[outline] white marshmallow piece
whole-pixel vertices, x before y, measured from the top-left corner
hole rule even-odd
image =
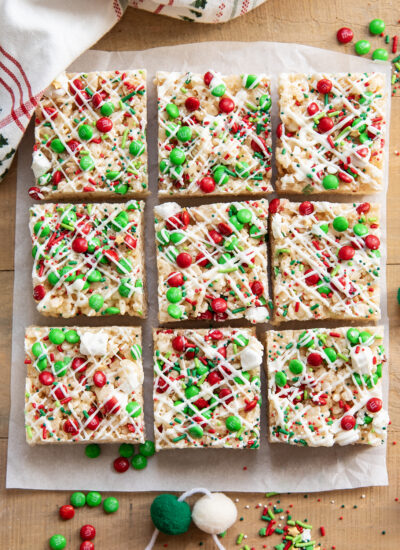
[[[33,161],[31,167],[34,173],[35,179],[39,178],[50,170],[52,166],[51,162],[47,158],[44,154],[38,151],[34,151],[33,156]]]
[[[156,214],[157,215],[163,219],[167,219],[175,215],[180,211],[181,211],[181,206],[178,204],[174,202],[168,202],[155,206],[154,210]]]
[[[357,345],[351,348],[350,355],[352,363],[352,368],[358,373],[362,375],[364,374],[369,375],[371,374],[373,363],[373,353],[370,347],[361,345]]]
[[[249,345],[244,348],[240,354],[241,365],[243,370],[247,371],[255,368],[261,365],[262,361],[263,353],[263,347],[258,340],[254,340]]]
[[[248,320],[252,323],[262,323],[267,321],[268,319],[268,310],[266,307],[260,306],[262,307],[253,307],[249,308],[245,314],[246,319]]]
[[[381,433],[386,430],[389,423],[389,416],[387,411],[383,409],[382,409],[377,413],[375,414],[373,420],[372,424],[376,432]]]
[[[103,356],[107,353],[108,334],[101,332],[96,333],[86,332],[81,335],[80,348],[80,353],[84,355],[91,356]]]
[[[358,441],[359,437],[359,433],[358,430],[350,430],[348,431],[344,431],[338,432],[335,436],[335,442],[341,446],[352,444]]]
[[[237,518],[237,510],[235,505],[231,499],[222,493],[213,493],[210,495],[205,495],[198,500],[195,504],[192,511],[192,517],[193,521],[198,528],[208,534],[219,534],[225,531],[233,525]]]

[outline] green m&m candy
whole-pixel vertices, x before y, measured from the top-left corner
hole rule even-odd
[[[65,336],[62,330],[60,329],[54,328],[50,330],[49,335],[49,339],[53,344],[58,345],[62,344],[65,340]]]
[[[370,50],[371,46],[368,40],[360,40],[355,43],[354,47],[357,54],[361,56],[367,54]]]
[[[116,307],[109,307],[105,309],[103,313],[105,315],[116,315],[120,314],[120,309]]]
[[[41,342],[38,341],[33,344],[31,349],[32,353],[35,357],[39,357],[44,354],[46,354],[47,348],[45,344]]]
[[[142,141],[138,140],[135,140],[130,143],[129,148],[130,155],[137,156],[141,155],[144,151],[145,147]]]
[[[78,132],[78,134],[80,138],[80,139],[88,141],[89,140],[93,137],[93,127],[89,125],[85,124],[83,124],[79,127]]]
[[[79,165],[82,171],[89,171],[93,169],[95,165],[94,161],[90,155],[83,155],[79,163]]]
[[[55,374],[60,377],[64,376],[67,372],[69,363],[73,360],[72,359],[68,357],[66,357],[62,360],[60,360],[55,362],[53,367],[54,373]]]
[[[66,546],[67,542],[64,536],[60,534],[54,534],[49,540],[49,547],[53,550],[63,550]]]
[[[243,224],[250,223],[250,222],[252,219],[252,211],[248,209],[242,209],[238,211],[236,215],[239,222]]]
[[[171,233],[170,238],[171,242],[175,243],[173,244],[178,244],[183,241],[186,237],[186,235],[185,234],[178,231],[174,231],[176,232]]]
[[[295,359],[292,359],[289,363],[289,369],[292,373],[297,375],[302,373],[304,367],[303,363],[299,360]]]
[[[147,465],[147,458],[139,453],[132,458],[132,462],[131,463],[133,468],[137,470],[141,470],[145,468]]]
[[[119,447],[119,452],[120,456],[126,458],[130,458],[134,453],[134,446],[131,444],[126,443],[122,443]]]
[[[125,195],[128,192],[129,188],[128,184],[121,183],[114,187],[114,192],[121,195]]]
[[[102,275],[100,271],[95,269],[89,272],[89,275],[87,275],[87,279],[90,283],[94,282],[98,282],[102,279]]]
[[[121,283],[118,289],[119,294],[124,297],[129,297],[132,291],[132,287],[128,285],[128,284],[130,280],[131,279],[125,278],[121,280]]]
[[[358,329],[354,328],[349,328],[346,334],[347,338],[351,344],[355,344],[359,343],[360,332]]]
[[[110,102],[106,102],[101,106],[100,111],[103,116],[108,117],[113,113],[115,109],[113,104]]]
[[[169,155],[169,160],[175,165],[181,165],[185,162],[186,158],[186,156],[183,150],[177,147],[173,149],[172,150]]]
[[[338,188],[339,186],[339,182],[338,177],[332,174],[329,174],[324,177],[322,181],[322,184],[325,190],[334,190]]]
[[[171,119],[174,119],[178,117],[179,115],[179,111],[178,107],[174,104],[173,103],[169,103],[166,107],[166,111],[168,115]]]
[[[64,145],[60,139],[56,138],[51,141],[50,146],[51,148],[54,152],[59,154],[64,152],[66,150]]]
[[[238,231],[240,231],[242,230],[244,226],[239,220],[236,215],[232,215],[234,216],[230,216],[229,221]]]
[[[333,226],[336,231],[341,232],[342,232],[347,230],[349,225],[348,221],[345,217],[341,216],[337,216],[333,221]]]
[[[241,429],[241,420],[239,417],[235,416],[229,416],[225,421],[226,427],[229,432],[235,432]]]
[[[172,303],[177,303],[182,300],[182,292],[180,288],[176,287],[172,287],[167,290],[166,296],[168,301]]]
[[[140,358],[142,355],[142,348],[139,344],[135,344],[131,347],[130,351],[132,358],[136,360],[140,359]]]
[[[86,504],[90,507],[96,507],[100,505],[102,501],[102,498],[100,493],[95,491],[90,491],[86,496]]]
[[[165,130],[167,138],[168,137],[172,137],[170,136],[175,135],[180,127],[180,125],[172,122],[170,122],[167,126]]]
[[[185,390],[185,396],[188,400],[189,399],[196,396],[200,393],[200,389],[196,386],[194,385],[190,385],[192,386],[188,386]]]
[[[211,94],[216,97],[220,97],[224,95],[226,91],[226,87],[224,83],[219,83],[221,84],[218,84],[211,89]]]
[[[354,225],[353,230],[356,235],[361,237],[367,235],[369,231],[367,226],[366,225],[361,223],[358,223]]]
[[[215,168],[213,176],[215,181],[217,185],[222,185],[226,184],[229,180],[229,176],[228,175],[225,171],[225,167],[221,165]]]
[[[329,362],[333,363],[337,358],[337,353],[335,349],[333,348],[329,348],[329,347],[324,349],[324,353],[328,360],[328,362]]]
[[[112,226],[115,231],[119,231],[127,226],[129,222],[129,218],[127,213],[125,211],[121,211],[114,219],[112,225]]]
[[[85,455],[89,458],[95,458],[99,457],[101,453],[101,449],[99,445],[95,443],[93,443],[88,445],[87,445],[85,449]]]
[[[139,404],[135,401],[130,401],[126,406],[126,410],[129,416],[135,418],[139,416],[141,414],[142,410]]]
[[[382,48],[378,48],[377,50],[376,48],[372,54],[372,59],[374,60],[378,60],[387,61],[389,56],[388,51]]]
[[[190,127],[188,126],[183,126],[181,127],[180,127],[176,135],[176,136],[179,141],[186,142],[192,139],[192,131]]]
[[[257,75],[251,74],[247,74],[249,75],[245,75],[244,80],[244,84],[245,88],[254,88],[258,86],[258,83],[256,83],[257,79]]]
[[[34,226],[34,232],[36,236],[37,234],[40,238],[48,236],[50,232],[50,230],[49,226],[45,225],[43,226],[44,221],[38,221]]]
[[[287,377],[285,372],[283,371],[279,371],[275,373],[275,382],[278,387],[282,387],[286,384],[287,380]]]
[[[173,179],[178,179],[182,176],[184,169],[185,168],[181,165],[173,165],[172,167],[171,165],[170,176]]]
[[[169,315],[174,318],[176,319],[180,319],[182,317],[183,313],[183,312],[180,307],[175,304],[170,304],[167,309]]]
[[[198,425],[192,425],[188,430],[189,434],[194,438],[201,438],[203,435],[203,429]]]
[[[107,497],[103,502],[103,508],[106,513],[109,514],[117,512],[118,508],[119,508],[119,504],[118,500],[114,497]]]
[[[47,365],[47,357],[42,357],[38,360],[37,365],[37,367],[40,372],[41,372],[46,369]]]
[[[366,343],[367,341],[371,340],[372,336],[368,331],[362,331],[359,337],[362,343]]]
[[[268,111],[270,108],[272,103],[271,100],[270,96],[266,94],[265,94],[261,96],[259,100],[260,109],[263,111]]]
[[[149,457],[154,455],[155,453],[155,446],[154,442],[150,440],[146,440],[145,443],[139,445],[139,452],[142,456]]]
[[[79,508],[85,506],[86,502],[86,498],[84,493],[80,492],[75,492],[70,496],[70,501],[71,505],[75,508]]]
[[[370,33],[374,35],[378,35],[385,31],[385,24],[383,20],[378,18],[372,20],[369,24],[369,29]]]
[[[132,271],[132,265],[131,261],[127,258],[121,258],[117,264],[116,265],[117,271],[122,274],[126,274]]]
[[[70,343],[74,344],[79,342],[80,341],[80,337],[76,330],[71,330],[73,329],[69,330],[65,333],[65,340],[69,343]]]
[[[89,299],[89,306],[97,312],[101,309],[104,303],[104,298],[99,294],[93,294]]]
[[[238,162],[235,167],[235,171],[239,178],[247,178],[250,176],[249,165],[247,162]]]

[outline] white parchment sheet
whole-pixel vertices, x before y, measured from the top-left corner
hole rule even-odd
[[[50,325],[72,325],[75,321],[46,318],[38,314],[32,296],[31,271],[32,267],[31,244],[28,228],[28,208],[31,203],[27,191],[34,182],[30,167],[33,138],[32,123],[19,149],[18,166],[12,359],[11,404],[7,474],[7,487],[31,489],[141,491],[182,491],[195,486],[205,486],[214,491],[253,491],[306,492],[388,484],[385,446],[370,448],[359,446],[313,449],[279,444],[270,445],[267,441],[265,399],[262,406],[262,436],[259,450],[205,449],[172,450],[161,452],[149,460],[148,468],[141,471],[131,470],[121,475],[113,471],[112,462],[118,455],[118,445],[103,445],[100,459],[88,459],[84,453],[84,445],[44,445],[31,448],[25,442],[24,417],[24,329],[28,324]],[[80,71],[145,68],[148,72],[148,135],[151,196],[146,200],[146,240],[145,247],[149,301],[149,319],[142,323],[145,379],[145,415],[148,437],[153,439],[152,410],[152,377],[153,373],[151,327],[157,325],[156,281],[153,208],[157,201],[157,141],[156,94],[153,81],[156,70],[173,70],[199,72],[213,69],[227,74],[261,72],[273,75],[273,129],[277,124],[277,105],[276,78],[279,72],[347,72],[382,71],[390,79],[389,65],[324,50],[293,44],[266,43],[212,42],[161,48],[140,52],[107,52],[89,51],[76,60],[70,69]],[[386,286],[386,204],[385,199],[388,176],[386,165],[386,189],[378,199],[382,205],[383,254],[382,261],[382,322],[386,326],[385,348],[389,349]],[[138,323],[135,319],[122,317],[94,319],[81,317],[76,323],[93,325],[110,324],[133,325]],[[257,330],[259,338],[268,326],[262,324]],[[385,395],[387,401],[388,375],[384,375]],[[295,324],[289,323],[282,328],[292,328]],[[263,391],[265,395],[265,380],[263,375]],[[184,204],[194,204],[189,199]]]

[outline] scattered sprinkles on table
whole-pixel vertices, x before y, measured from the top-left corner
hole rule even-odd
[[[385,441],[389,419],[387,411],[383,408],[381,382],[384,364],[387,360],[383,344],[383,327],[367,327],[358,328],[314,329],[267,332],[267,363],[270,441],[315,447],[320,446],[345,445],[357,443],[377,446]]]
[[[146,71],[132,71],[95,72],[87,73],[62,73],[52,83],[40,100],[36,112],[35,141],[32,167],[35,179],[35,186],[29,189],[30,196],[36,200],[84,197],[139,196],[148,194],[146,138]]]
[[[219,321],[245,317],[253,323],[266,322],[270,315],[266,306],[268,299],[267,257],[266,238],[267,232],[268,202],[265,200],[228,203],[213,204],[183,209],[176,203],[165,203],[155,207],[156,224],[157,258],[159,281],[158,289],[160,322],[167,322],[179,319],[202,319]]]
[[[142,388],[143,380],[141,337],[141,329],[129,327],[74,327],[54,328],[33,326],[26,329],[25,346],[27,372],[25,394],[25,417],[26,439],[29,444],[46,443],[116,442],[120,441],[144,443],[144,428]]]
[[[276,159],[278,170],[277,190],[282,192],[301,193],[324,193],[333,191],[337,193],[370,193],[379,192],[383,186],[383,177],[385,130],[386,125],[385,114],[386,91],[384,74],[376,73],[369,73],[326,74],[320,73],[311,75],[299,74],[281,74],[279,78],[279,102],[281,122],[277,129]]]
[[[190,195],[263,194],[272,192],[271,180],[271,109],[270,78],[265,75],[248,74],[232,76],[223,76],[210,70],[204,74],[157,72],[159,125],[159,196],[175,195]]]
[[[294,320],[323,319],[350,319],[371,320],[380,318],[380,293],[379,289],[380,267],[380,230],[379,205],[367,203],[356,204],[320,202],[308,202],[298,203],[290,202],[286,199],[278,199],[271,217],[271,231],[274,291],[274,322]]]
[[[157,450],[168,448],[207,447],[222,447],[236,449],[259,447],[260,414],[260,367],[263,356],[263,345],[255,338],[255,328],[238,329],[223,328],[219,329],[180,330],[176,329],[154,329],[154,402],[155,436]]]
[[[81,314],[91,316],[124,314],[142,317],[146,314],[146,303],[144,289],[143,240],[142,233],[144,202],[131,201],[124,204],[50,204],[36,205],[31,208],[29,225],[32,241],[33,271],[33,295],[39,312],[45,315],[68,318]]]

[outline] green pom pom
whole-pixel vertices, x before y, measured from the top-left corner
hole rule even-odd
[[[150,511],[152,520],[156,528],[164,534],[173,535],[182,534],[188,531],[191,521],[191,510],[189,505],[185,501],[180,502],[176,496],[169,494],[161,494],[155,498],[151,506]]]

